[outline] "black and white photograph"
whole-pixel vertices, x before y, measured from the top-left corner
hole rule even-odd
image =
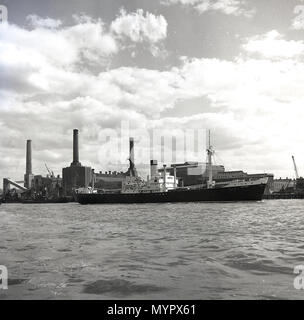
[[[304,58],[304,0],[0,0],[0,300],[97,300],[108,304],[100,313],[101,319],[127,319],[184,315],[183,319],[201,315],[198,302],[209,300],[304,300],[304,294]]]

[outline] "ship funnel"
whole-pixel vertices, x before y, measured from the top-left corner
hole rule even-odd
[[[158,163],[157,160],[150,160],[150,173],[151,179],[152,179],[158,175],[157,171],[157,167]]]
[[[165,192],[166,190],[167,185],[166,180],[166,166],[167,165],[163,164],[163,188]]]
[[[78,131],[79,130],[75,129],[73,131],[73,163],[72,161],[71,165],[76,166],[81,166],[81,163],[79,161],[79,144],[78,135]]]

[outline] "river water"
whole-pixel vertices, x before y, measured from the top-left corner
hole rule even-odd
[[[304,290],[295,290],[294,285],[294,266],[304,265],[304,200],[271,200],[261,202],[223,203],[140,204],[132,205],[94,205],[82,206],[76,203],[64,204],[4,204],[0,206],[0,265],[6,265],[9,274],[8,290],[0,290],[0,299],[304,299]]]

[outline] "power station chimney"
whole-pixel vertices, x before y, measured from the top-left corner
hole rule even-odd
[[[134,152],[134,138],[130,137],[129,142],[129,159],[130,165],[128,170],[127,173],[130,176],[137,177],[137,171],[135,167]]]
[[[31,140],[27,140],[26,149],[26,174],[32,174],[32,142]]]
[[[129,150],[130,160],[133,164],[134,166],[134,138],[130,137],[129,142]]]
[[[73,166],[81,166],[81,163],[79,161],[79,144],[78,135],[78,131],[79,130],[75,129],[73,131],[73,162],[70,164]]]
[[[24,187],[28,189],[29,189],[32,187],[32,183],[34,178],[34,176],[32,173],[32,142],[31,140],[27,140],[26,145],[26,172],[24,176]]]

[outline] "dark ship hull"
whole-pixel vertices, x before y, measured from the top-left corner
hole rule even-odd
[[[154,203],[177,202],[192,202],[207,201],[211,202],[248,201],[258,201],[262,200],[266,184],[259,184],[244,186],[238,186],[221,188],[186,190],[175,190],[166,192],[142,193],[79,193],[76,195],[77,201],[81,204],[95,204],[118,203]]]

